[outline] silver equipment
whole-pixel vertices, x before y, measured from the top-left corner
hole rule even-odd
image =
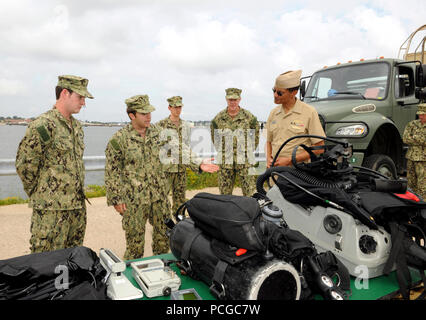
[[[143,297],[142,291],[133,286],[131,283],[123,273],[126,269],[126,265],[124,261],[117,257],[114,253],[107,249],[100,249],[99,255],[101,264],[107,272],[107,274],[103,281],[103,282],[107,284],[107,296],[113,300],[128,300],[139,299]]]
[[[146,296],[150,298],[160,296],[169,296],[173,291],[177,291],[181,285],[181,281],[178,275],[169,267],[164,265],[164,262],[160,259],[150,259],[148,260],[131,262],[132,275],[143,291]]]
[[[275,184],[267,193],[267,197],[279,208],[283,211],[283,218],[289,227],[302,233],[312,241],[319,252],[330,251],[334,253],[338,258],[348,269],[349,273],[353,276],[366,279],[381,276],[383,273],[383,269],[388,259],[392,246],[390,234],[380,226],[378,230],[373,230],[360,222],[347,213],[331,207],[316,206],[312,206],[306,209],[300,205],[292,203],[286,200],[278,187]]]

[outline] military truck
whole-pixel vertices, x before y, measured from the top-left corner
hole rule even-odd
[[[410,61],[380,57],[375,59],[344,63],[324,68],[315,72],[310,78],[309,83],[306,88],[306,80],[302,80],[300,94],[301,99],[315,107],[319,114],[320,120],[328,137],[347,139],[353,146],[353,164],[370,168],[390,177],[395,177],[404,174],[406,166],[405,153],[408,147],[402,141],[403,132],[408,122],[416,118],[417,105],[425,99],[426,73],[426,65],[419,61]]]

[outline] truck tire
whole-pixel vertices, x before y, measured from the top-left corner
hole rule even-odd
[[[390,178],[391,179],[397,179],[397,172],[396,167],[393,161],[389,156],[381,154],[373,154],[365,159],[363,163],[363,166],[370,169],[377,171],[382,174]]]

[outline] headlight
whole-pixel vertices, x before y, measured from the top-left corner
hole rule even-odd
[[[365,125],[361,124],[355,124],[357,125],[353,125],[342,127],[336,130],[336,135],[339,136],[355,136],[359,137],[367,135],[367,128]]]

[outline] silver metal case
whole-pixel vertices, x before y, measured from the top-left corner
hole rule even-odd
[[[181,281],[178,275],[170,268],[164,265],[163,261],[160,259],[149,259],[151,260],[138,261],[130,263],[132,270],[132,275],[146,296],[150,298],[159,296],[168,295],[172,292],[178,290],[181,284]]]

